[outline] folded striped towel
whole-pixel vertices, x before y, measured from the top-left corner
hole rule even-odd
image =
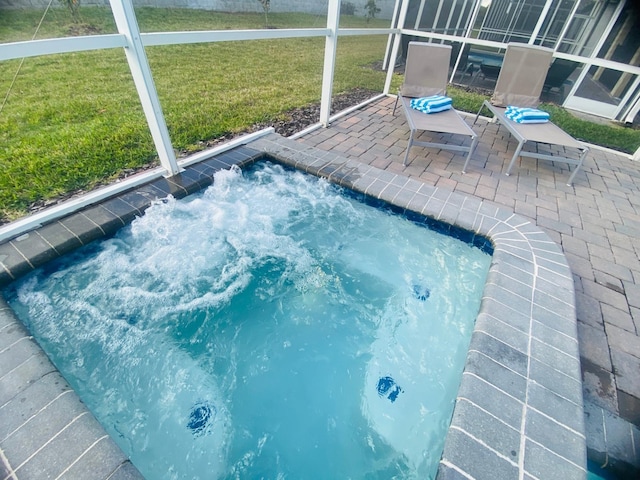
[[[512,106],[508,106],[505,111],[505,116],[510,119],[518,123],[544,123],[549,121],[549,113],[535,108],[524,108]]]
[[[427,97],[415,98],[410,101],[410,107],[412,108],[428,114],[444,111],[452,108],[452,99],[449,97],[441,95],[434,95]]]

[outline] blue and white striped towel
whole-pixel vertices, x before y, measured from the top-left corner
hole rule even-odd
[[[428,114],[441,112],[452,108],[452,99],[449,97],[441,95],[433,95],[433,96],[417,98],[410,101],[410,107],[412,108]]]
[[[515,122],[524,124],[531,123],[544,123],[549,121],[549,113],[535,108],[524,108],[512,106],[508,106],[505,112],[505,116]]]

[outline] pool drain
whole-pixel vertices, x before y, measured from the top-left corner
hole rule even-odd
[[[399,394],[403,392],[402,388],[398,385],[393,378],[389,376],[384,376],[386,377],[381,377],[378,381],[377,388],[378,396],[385,397],[393,403],[397,398]]]
[[[200,436],[209,432],[209,426],[214,419],[216,414],[216,407],[205,401],[203,402],[198,402],[193,406],[189,416],[189,420],[187,426],[192,432],[194,436]]]
[[[413,286],[413,291],[414,295],[417,299],[421,301],[425,301],[429,298],[430,294],[430,290],[427,288],[423,286],[417,284]]]

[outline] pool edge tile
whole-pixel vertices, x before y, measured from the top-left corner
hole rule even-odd
[[[97,476],[95,469],[87,468],[78,470],[79,478],[109,479],[120,463],[128,461],[115,442],[107,434],[77,395],[66,383],[55,367],[33,340],[28,331],[18,319],[0,293],[0,315],[9,318],[15,323],[21,337],[35,353],[27,358],[8,373],[0,376],[3,386],[13,385],[12,392],[5,398],[0,398],[0,402],[5,408],[0,409],[0,419],[12,412],[11,408],[4,409],[13,402],[23,403],[19,395],[31,394],[30,402],[38,402],[37,395],[43,395],[44,382],[58,382],[53,388],[61,391],[49,394],[55,400],[44,398],[40,400],[41,406],[29,417],[14,427],[2,441],[4,451],[7,441],[12,438],[17,441],[16,432],[26,435],[25,439],[36,439],[38,445],[43,445],[25,460],[12,465],[11,458],[6,458],[8,468],[14,469],[18,478],[42,478],[42,471],[48,474],[47,468],[51,461],[40,455],[45,446],[53,450],[49,453],[60,460],[60,453],[67,450],[69,443],[64,441],[60,434],[66,429],[76,443],[80,434],[84,435],[88,447],[99,441],[104,442],[110,452],[115,452],[112,458],[112,468],[102,476]],[[42,436],[42,430],[22,430],[30,426],[30,420],[38,415],[60,420],[63,416],[59,408],[68,408],[70,400],[78,413],[74,418],[82,418],[81,422],[72,428],[73,420],[60,428],[56,428],[47,435]],[[58,473],[63,473],[74,467],[81,456],[71,455],[67,462],[60,465]],[[145,480],[135,467],[130,473],[130,480]],[[14,447],[23,449],[27,447],[18,441]],[[35,366],[28,366],[33,360],[37,362]],[[65,402],[54,401],[64,397]]]

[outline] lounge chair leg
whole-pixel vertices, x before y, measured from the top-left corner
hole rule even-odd
[[[395,114],[398,102],[400,96],[398,95],[397,94],[396,99],[394,105],[393,111],[392,114],[393,115],[395,116]]]
[[[473,137],[471,145],[468,153],[466,159],[465,163],[462,170],[462,173],[465,174],[469,162],[472,154],[478,142],[478,137]]]
[[[405,155],[403,161],[403,166],[406,166],[409,154],[409,152],[414,140],[413,137],[413,130],[410,134],[410,136],[407,147]]]
[[[522,148],[525,142],[523,141],[521,142],[520,142],[511,160],[507,170],[506,172],[506,176],[509,176],[512,168],[516,160],[520,154]]]
[[[473,124],[475,124],[477,121],[485,105],[485,102],[487,101],[484,101],[479,110],[474,120]]]
[[[586,150],[583,150],[580,156],[578,165],[577,166],[571,175],[567,183],[567,186],[571,186],[576,175],[580,169],[586,156],[588,152],[588,149],[584,149]]]

